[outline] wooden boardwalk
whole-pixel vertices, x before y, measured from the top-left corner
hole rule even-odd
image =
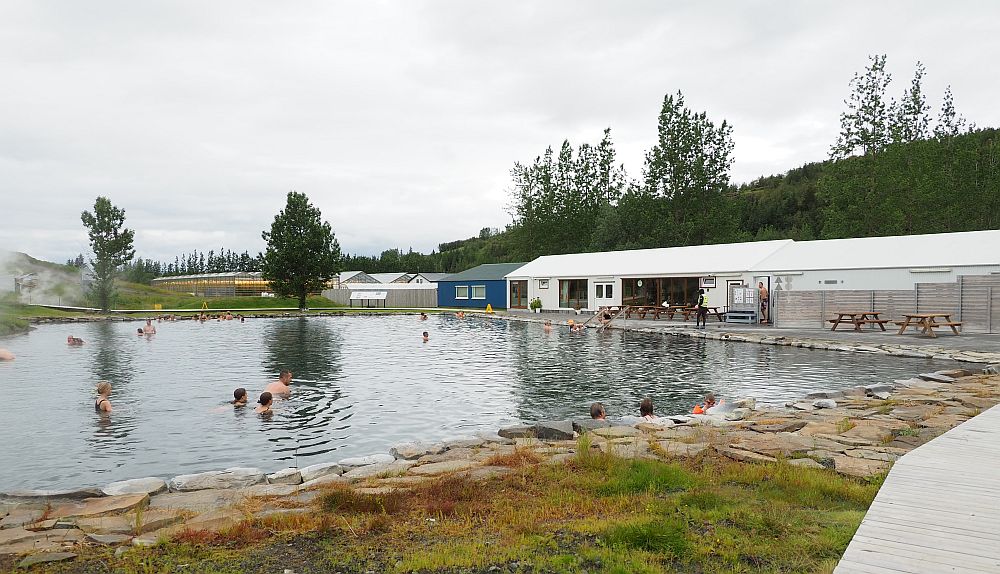
[[[834,573],[839,574],[913,573],[1000,573],[1000,406],[996,406],[908,453],[895,463]]]

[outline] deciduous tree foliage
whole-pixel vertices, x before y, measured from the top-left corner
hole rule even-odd
[[[288,192],[286,208],[276,215],[269,231],[262,232],[262,237],[267,243],[261,271],[263,278],[269,280],[273,289],[278,295],[298,298],[300,309],[306,309],[306,298],[309,293],[320,291],[337,272],[340,255],[340,248],[329,223],[322,220],[320,210],[310,204],[305,194],[294,192]]]
[[[98,197],[95,202],[94,211],[82,211],[81,219],[88,232],[90,243],[94,256],[91,261],[95,277],[91,287],[92,296],[102,311],[108,311],[114,296],[114,279],[117,271],[134,257],[135,252],[133,248],[134,231],[124,227],[125,211],[114,206],[106,197]]]

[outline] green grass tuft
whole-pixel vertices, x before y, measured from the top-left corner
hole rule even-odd
[[[617,526],[609,530],[604,537],[605,544],[613,548],[627,548],[650,551],[671,558],[679,558],[688,554],[691,544],[687,536],[687,524],[675,519],[664,519],[643,523]]]

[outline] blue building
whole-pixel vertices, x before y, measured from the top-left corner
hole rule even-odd
[[[493,309],[505,309],[507,305],[507,283],[505,276],[521,267],[525,263],[503,263],[501,264],[485,264],[454,274],[445,277],[437,282],[438,306],[445,307],[486,308],[487,304],[491,305]]]

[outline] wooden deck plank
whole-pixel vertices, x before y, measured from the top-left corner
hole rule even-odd
[[[1000,573],[1000,477],[1000,407],[994,407],[903,456],[893,467],[836,569],[834,574],[967,573]]]

